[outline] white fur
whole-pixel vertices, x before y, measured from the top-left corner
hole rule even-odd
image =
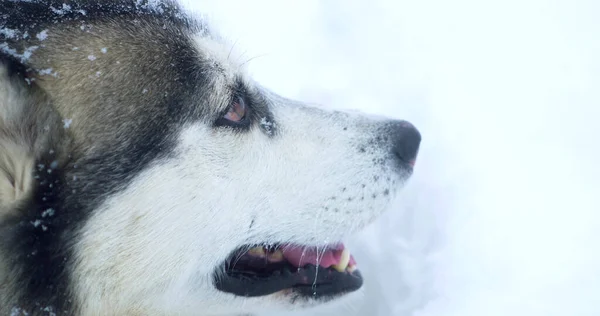
[[[186,126],[180,135],[174,155],[158,161],[139,175],[128,187],[106,201],[82,229],[80,239],[76,246],[78,260],[73,268],[77,282],[75,290],[82,305],[80,315],[100,315],[102,310],[119,315],[237,315],[246,312],[277,308],[293,309],[316,303],[303,301],[293,303],[290,295],[283,292],[264,297],[247,299],[217,291],[212,284],[213,273],[234,249],[243,244],[273,242],[283,242],[319,246],[340,241],[372,221],[385,210],[406,176],[381,165],[374,164],[373,159],[386,159],[390,148],[367,144],[375,137],[381,122],[367,117],[310,107],[272,96],[271,107],[275,122],[266,122],[277,131],[272,138],[258,127],[241,134],[225,129],[216,131],[204,122]],[[216,45],[213,41],[198,41],[202,51],[210,49],[216,63],[228,71],[215,80],[215,105],[220,106],[227,100],[217,87],[229,84],[240,66],[230,64],[225,47]],[[359,153],[360,146],[367,147],[366,153]]]

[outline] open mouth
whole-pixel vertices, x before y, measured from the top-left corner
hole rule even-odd
[[[288,244],[280,244],[278,245],[261,245],[243,246],[234,251],[225,262],[225,274],[215,274],[215,286],[221,291],[231,293],[239,296],[252,297],[268,295],[284,290],[290,289],[300,295],[316,298],[339,295],[357,290],[362,286],[363,280],[361,274],[357,269],[355,260],[342,243],[325,247],[310,247]]]

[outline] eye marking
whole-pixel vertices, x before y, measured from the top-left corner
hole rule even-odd
[[[223,117],[225,119],[231,122],[238,123],[244,120],[245,116],[246,118],[247,108],[246,103],[242,97],[239,96],[234,99],[228,111]]]

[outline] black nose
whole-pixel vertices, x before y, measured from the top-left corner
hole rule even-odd
[[[396,121],[391,124],[390,129],[390,135],[392,142],[392,150],[395,156],[404,164],[414,166],[418,153],[421,140],[421,134],[412,124],[406,121]]]

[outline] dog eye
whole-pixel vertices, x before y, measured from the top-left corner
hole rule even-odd
[[[228,111],[224,116],[223,118],[229,121],[234,122],[240,122],[244,119],[246,115],[247,109],[244,99],[241,97],[236,97],[236,98],[231,105]]]

